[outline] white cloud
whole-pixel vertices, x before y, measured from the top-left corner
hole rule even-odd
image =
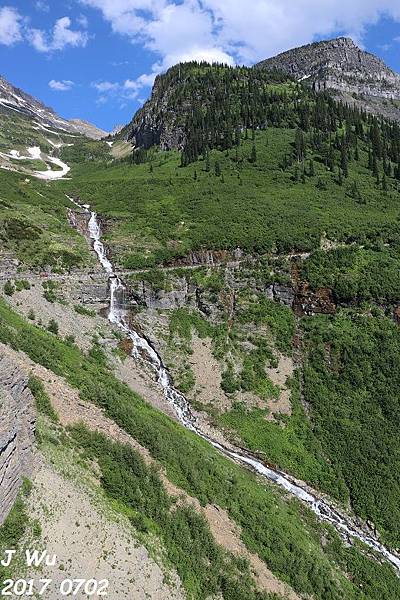
[[[349,34],[361,44],[366,26],[377,22],[382,15],[400,21],[400,0],[287,0],[80,0],[82,4],[101,10],[104,18],[109,22],[114,32],[128,36],[135,42],[142,43],[158,55],[163,69],[177,62],[194,58],[212,61],[252,63],[292,47],[313,41],[317,36],[329,37],[339,32]]]
[[[97,90],[98,93],[97,104],[104,104],[110,100],[119,103],[120,107],[126,106],[127,101],[138,100],[139,94],[143,87],[151,87],[157,74],[158,73],[154,72],[150,74],[144,74],[137,78],[136,80],[128,79],[122,82],[100,81],[92,82],[91,87]]]
[[[38,0],[35,2],[35,6],[36,10],[43,12],[49,12],[50,8],[50,7],[47,2],[46,2],[43,0]]]
[[[55,91],[67,91],[71,90],[74,85],[74,82],[69,80],[62,80],[60,81],[52,79],[48,84],[51,89]]]
[[[89,24],[88,19],[85,15],[81,14],[77,19],[78,24],[85,29],[87,29]]]
[[[49,52],[61,50],[68,46],[77,47],[85,47],[88,41],[89,36],[86,30],[88,23],[87,19],[84,15],[80,15],[77,20],[83,29],[71,29],[72,24],[71,19],[67,16],[57,19],[51,32],[47,32],[41,29],[34,28],[29,26],[29,18],[22,16],[15,8],[8,6],[0,7],[0,44],[10,46],[18,42],[27,41],[39,52]],[[47,11],[49,7],[43,0],[37,0],[35,6],[37,10]]]
[[[27,32],[27,37],[36,50],[40,52],[49,52],[61,50],[68,46],[77,47],[82,47],[86,46],[88,39],[88,35],[86,31],[71,29],[71,19],[68,17],[62,17],[56,21],[52,31],[50,35],[46,34],[43,30],[33,29],[29,29]]]
[[[22,40],[22,18],[18,11],[12,7],[6,6],[0,9],[0,44],[10,46]]]
[[[118,90],[120,86],[120,84],[112,82],[106,81],[101,81],[99,82],[94,82],[90,85],[94,88],[99,92],[103,93],[105,92],[109,92]]]

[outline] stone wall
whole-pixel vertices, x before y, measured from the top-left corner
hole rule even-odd
[[[34,438],[36,417],[34,399],[28,387],[28,378],[9,358],[4,356],[0,347],[0,525],[4,521],[16,498],[22,482],[22,477],[29,477],[32,473],[34,462]]]

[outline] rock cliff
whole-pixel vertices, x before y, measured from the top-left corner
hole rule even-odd
[[[3,354],[0,347],[0,524],[4,521],[17,496],[23,477],[29,477],[32,473],[34,461],[34,448],[35,414],[34,399],[28,387],[28,378],[10,359]]]
[[[297,79],[313,86],[316,91],[332,90],[337,98],[346,102],[353,103],[373,113],[378,113],[390,118],[400,119],[400,111],[396,101],[400,100],[400,75],[385,65],[381,59],[370,53],[363,51],[350,38],[340,37],[332,40],[317,42],[287,51],[256,64],[256,68],[281,71]]]

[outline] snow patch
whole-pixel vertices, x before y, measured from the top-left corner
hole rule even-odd
[[[61,160],[54,157],[49,156],[48,159],[50,162],[60,167],[62,170],[53,171],[49,169],[48,171],[35,171],[35,176],[40,179],[49,180],[54,180],[63,178],[70,170],[70,168],[67,164],[62,162]]]
[[[32,159],[41,159],[41,152],[40,147],[36,147],[29,147],[28,150],[29,154],[31,155]]]

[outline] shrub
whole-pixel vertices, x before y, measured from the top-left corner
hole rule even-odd
[[[56,335],[57,335],[59,330],[59,326],[57,322],[53,319],[52,318],[49,322],[47,329],[52,333]]]
[[[13,295],[15,291],[15,287],[13,283],[11,281],[7,280],[7,281],[5,284],[3,289],[5,294],[8,296],[12,296]]]

